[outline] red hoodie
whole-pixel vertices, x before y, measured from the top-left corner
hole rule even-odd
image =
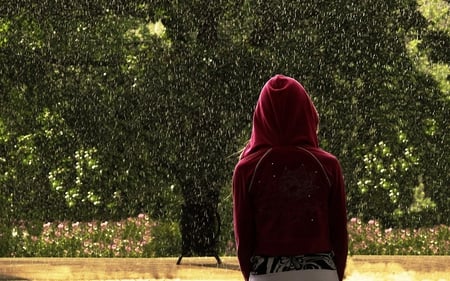
[[[309,96],[301,84],[292,78],[277,74],[265,84],[261,92],[253,117],[253,126],[250,140],[234,170],[233,181],[233,203],[234,227],[239,263],[245,279],[248,280],[251,268],[250,258],[255,255],[264,256],[290,256],[329,252],[334,252],[334,259],[340,280],[342,280],[346,264],[348,245],[345,190],[344,182],[339,162],[335,156],[319,148],[317,136],[318,114]]]

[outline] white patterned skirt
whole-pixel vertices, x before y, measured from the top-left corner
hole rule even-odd
[[[339,281],[336,269],[335,270],[311,269],[312,270],[301,270],[289,271],[273,273],[257,275],[250,274],[249,281]]]
[[[250,274],[250,281],[300,281],[338,281],[338,277],[332,253],[320,253],[316,254],[310,254],[308,255],[271,257],[255,256],[251,258],[252,266],[252,270]]]

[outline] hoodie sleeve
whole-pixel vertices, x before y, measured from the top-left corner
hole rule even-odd
[[[242,174],[242,173],[238,165],[234,171],[233,180],[233,218],[235,238],[238,258],[241,270],[244,276],[245,280],[249,279],[251,267],[250,259],[252,255],[254,246],[255,235],[254,231],[253,214],[251,207],[251,203],[249,199],[248,188],[247,183],[248,181],[246,176]]]
[[[343,280],[347,257],[348,249],[347,217],[346,206],[346,198],[344,180],[339,162],[337,162],[335,166],[332,185],[332,189],[330,196],[329,216],[330,226],[331,243],[335,256],[334,260],[337,268],[339,280]]]

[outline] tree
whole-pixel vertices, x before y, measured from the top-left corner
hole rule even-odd
[[[135,64],[129,54],[141,47],[127,37],[127,32],[143,22],[136,4],[119,6],[124,10],[115,10],[104,3],[67,2],[49,1],[42,3],[23,1],[12,5],[2,5],[3,14],[8,15],[4,20],[2,55],[2,106],[1,116],[9,137],[4,177],[5,194],[12,197],[17,218],[29,218],[33,215],[40,219],[110,217],[122,217],[141,210],[143,202],[132,202],[139,196],[133,191],[145,186],[144,194],[151,194],[151,175],[144,177],[148,169],[137,169],[147,165],[140,157],[146,157],[144,140],[139,137],[140,113],[133,111],[135,104],[145,103],[145,96],[135,96],[133,72],[128,69]],[[150,42],[147,46],[158,48],[156,36],[146,35]],[[130,192],[130,185],[138,185],[135,189]],[[44,209],[38,206],[51,206]],[[121,210],[124,205],[130,207]],[[141,196],[146,199],[151,196]]]
[[[249,1],[253,23],[249,43],[253,51],[264,54],[269,60],[265,65],[268,72],[283,72],[299,79],[306,85],[321,114],[320,138],[322,146],[337,155],[341,160],[348,188],[349,206],[349,215],[362,217],[367,220],[374,218],[381,220],[385,226],[415,226],[422,224],[448,223],[444,216],[438,215],[431,218],[430,214],[445,212],[448,196],[441,196],[448,185],[443,180],[448,161],[444,159],[437,165],[434,159],[443,159],[436,148],[447,141],[443,138],[445,124],[448,117],[436,81],[428,74],[418,70],[405,43],[424,30],[427,24],[425,18],[419,13],[416,1],[397,1],[383,2],[365,1],[356,3],[351,1],[336,1],[332,3],[321,1],[297,3],[293,1],[271,2]],[[432,197],[440,201],[439,210],[430,205],[421,214],[413,210],[417,204],[415,195],[425,185],[425,198],[440,189],[440,194]],[[434,137],[429,136],[432,129]]]
[[[409,42],[408,47],[417,70],[432,77],[438,85],[439,92],[436,98],[435,106],[427,112],[427,118],[422,122],[426,137],[426,145],[422,145],[423,140],[418,140],[417,145],[422,148],[423,158],[431,162],[423,167],[423,184],[416,188],[415,213],[425,213],[421,221],[419,217],[418,225],[425,221],[449,224],[450,209],[448,207],[450,203],[448,194],[449,178],[446,174],[449,169],[450,159],[447,152],[450,144],[446,137],[446,127],[449,119],[450,83],[450,58],[447,51],[450,44],[450,28],[448,24],[450,17],[450,8],[449,1],[418,1],[420,13],[427,19],[426,28],[420,32],[418,36]]]
[[[24,0],[0,4],[0,164],[1,200],[11,206],[6,220],[21,219],[42,220],[63,219],[119,218],[146,211],[158,220],[179,219],[181,204],[206,206],[214,212],[217,208],[220,191],[229,187],[233,167],[237,160],[237,152],[249,137],[252,111],[264,82],[275,73],[283,73],[299,79],[308,89],[321,115],[320,145],[338,156],[343,166],[348,189],[349,215],[379,219],[387,226],[400,226],[448,223],[448,145],[445,128],[448,121],[448,28],[445,23],[448,16],[447,1],[392,1],[388,3],[373,1],[273,1],[123,1],[40,1]],[[442,8],[437,9],[429,3],[438,3]]]

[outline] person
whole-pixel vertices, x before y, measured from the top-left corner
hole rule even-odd
[[[348,247],[346,200],[344,181],[339,161],[335,156],[319,147],[317,134],[319,122],[319,116],[312,101],[302,85],[295,79],[279,74],[268,80],[261,91],[254,113],[250,140],[242,152],[233,172],[233,220],[238,260],[245,280],[255,281],[282,280],[335,281],[343,279],[346,264]]]

